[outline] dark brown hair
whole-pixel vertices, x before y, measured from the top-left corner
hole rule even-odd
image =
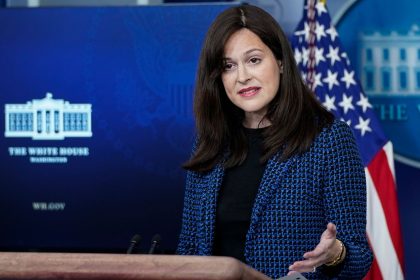
[[[224,167],[228,168],[241,164],[246,157],[248,144],[242,124],[244,119],[244,112],[233,104],[226,95],[221,78],[223,67],[224,46],[232,34],[243,28],[247,28],[254,33],[270,48],[277,60],[281,61],[283,66],[278,93],[270,103],[265,117],[272,123],[264,132],[264,147],[261,161],[265,162],[281,150],[281,155],[278,160],[284,160],[295,154],[303,153],[308,150],[314,139],[323,127],[332,123],[333,115],[321,106],[312,92],[307,88],[302,79],[286,36],[276,21],[266,11],[251,5],[242,5],[228,9],[219,14],[208,30],[201,53],[198,68],[195,88],[194,107],[197,135],[196,147],[192,156],[184,165],[185,169],[197,171],[208,171],[225,156]]]

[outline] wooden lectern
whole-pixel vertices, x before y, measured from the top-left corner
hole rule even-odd
[[[0,279],[119,279],[182,280],[197,280],[216,279],[220,280],[249,279],[271,279],[266,276],[235,259],[227,257],[176,256],[172,255],[139,255],[105,254],[54,253],[28,253],[0,252]]]

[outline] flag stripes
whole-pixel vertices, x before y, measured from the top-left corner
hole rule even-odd
[[[374,184],[369,170],[365,167],[367,183],[367,231],[369,240],[375,256],[375,259],[370,272],[365,279],[387,279],[391,280],[404,279],[403,272],[399,263],[397,254],[392,241],[390,233],[387,227],[387,223],[384,210],[381,203],[377,190],[377,188]],[[378,266],[380,273],[376,270],[375,265]]]
[[[302,19],[297,28],[291,40],[297,63],[302,72],[303,78],[315,93],[322,104],[339,119],[343,120],[352,128],[365,169],[367,181],[367,235],[374,253],[375,259],[366,279],[374,279],[397,280],[404,279],[403,268],[403,250],[398,210],[392,144],[384,134],[376,117],[373,109],[362,89],[347,55],[344,51],[334,26],[332,26],[330,17],[324,1],[319,0],[306,0]]]

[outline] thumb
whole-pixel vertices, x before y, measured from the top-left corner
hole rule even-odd
[[[329,224],[328,222],[327,229],[323,232],[322,237],[322,238],[329,239],[336,238],[336,228],[335,224],[334,224],[330,222]]]

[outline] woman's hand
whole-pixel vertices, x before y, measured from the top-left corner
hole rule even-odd
[[[339,242],[336,242],[336,226],[332,223],[328,223],[327,228],[322,234],[319,243],[314,250],[305,253],[303,256],[305,260],[299,261],[294,262],[289,268],[290,271],[288,275],[293,273],[293,271],[302,272],[315,272],[317,267],[330,262],[340,254],[341,248]]]

